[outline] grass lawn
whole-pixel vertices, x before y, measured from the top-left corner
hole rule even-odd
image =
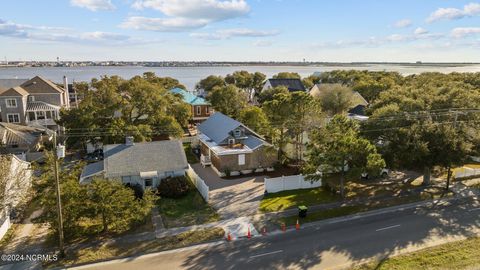
[[[174,199],[170,198],[165,198],[163,197],[158,200],[158,207],[164,223],[167,228],[188,226],[213,222],[217,221],[221,218],[212,207],[206,203],[194,186],[191,184],[190,190],[186,196]]]
[[[319,211],[313,212],[308,213],[307,217],[300,219],[300,223],[306,223],[326,219],[354,214],[382,208],[396,205],[409,203],[422,200],[418,197],[408,197],[395,199],[389,201],[376,204],[368,205],[361,205],[345,206],[337,208]],[[297,215],[278,219],[278,224],[284,223],[288,226],[292,226],[296,224],[298,217]]]
[[[194,164],[199,162],[199,159],[198,161],[197,156],[195,156],[192,150],[191,144],[189,143],[185,144],[183,144],[183,146],[187,159],[188,163],[190,164]]]
[[[333,194],[329,192],[322,188],[315,188],[313,189],[308,189],[294,190],[284,191],[276,193],[271,193],[265,196],[262,200],[259,207],[261,211],[266,212],[270,212],[279,211],[287,209],[296,207],[300,205],[313,205],[334,202],[340,200],[340,197]]]
[[[379,201],[373,201],[368,204],[345,206],[337,208],[331,209],[312,212],[308,212],[307,218],[301,218],[300,221],[301,223],[305,223],[338,217],[359,213],[374,210],[393,206],[421,201],[427,199],[436,199],[441,196],[440,190],[436,192],[432,191],[432,193],[427,192],[422,194],[403,197],[395,198]],[[287,226],[295,226],[298,216],[296,215],[280,218],[274,220],[270,220],[269,223],[273,223],[274,228],[279,227],[283,223]],[[453,193],[449,193],[444,196],[449,196],[453,195]],[[261,224],[260,227],[265,225]]]
[[[479,266],[480,250],[480,238],[471,238],[463,241],[454,242],[445,244],[415,252],[386,259],[379,262],[373,262],[354,267],[353,270],[399,270],[422,269],[438,270],[445,269],[475,269]]]
[[[219,240],[224,237],[224,230],[221,228],[210,228],[200,230],[190,231],[174,236],[140,242],[126,243],[108,243],[85,248],[81,248],[71,251],[66,254],[66,258],[53,264],[44,265],[48,268],[52,268],[77,264],[84,264],[99,261],[150,253],[179,248],[210,241]]]
[[[7,246],[10,241],[14,239],[17,229],[18,228],[19,228],[18,224],[13,223],[6,233],[0,241],[0,250],[2,250]]]

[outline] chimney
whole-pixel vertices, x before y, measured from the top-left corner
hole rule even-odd
[[[130,146],[134,145],[134,137],[132,136],[127,136],[125,139],[125,145]]]
[[[68,109],[70,106],[69,94],[68,81],[67,76],[63,76],[63,80],[65,93],[64,94],[65,101],[65,105]]]

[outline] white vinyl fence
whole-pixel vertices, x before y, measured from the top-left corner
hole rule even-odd
[[[191,143],[193,145],[197,145],[199,142],[198,136],[192,136],[190,137],[182,137],[181,139],[182,143]]]
[[[206,202],[210,201],[209,200],[209,188],[206,184],[204,180],[198,176],[191,166],[189,164],[189,167],[187,171],[187,174],[192,182],[195,186],[199,192]]]
[[[0,240],[2,239],[7,232],[11,225],[10,220],[10,218],[6,210],[2,210],[4,211],[0,211]]]
[[[480,169],[475,169],[464,167],[460,169],[458,169],[455,173],[455,178],[458,179],[471,177],[480,176]]]
[[[305,189],[311,188],[320,187],[322,183],[321,180],[314,181],[306,180],[304,176],[300,174],[300,175],[285,176],[274,178],[265,178],[264,184],[265,190],[269,193],[273,193],[282,191],[286,190]]]

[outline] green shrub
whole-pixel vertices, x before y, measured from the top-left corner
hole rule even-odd
[[[172,198],[178,198],[186,195],[190,188],[190,184],[189,186],[187,179],[183,176],[179,176],[181,177],[169,177],[161,180],[161,182],[158,188],[159,195],[163,197]]]

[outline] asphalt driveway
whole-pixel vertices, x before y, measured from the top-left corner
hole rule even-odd
[[[244,177],[233,179],[222,179],[209,167],[203,168],[200,163],[190,165],[195,171],[206,183],[210,187],[209,202],[218,212],[222,218],[232,218],[255,215],[257,212],[259,205],[264,193],[264,176],[254,177]]]

